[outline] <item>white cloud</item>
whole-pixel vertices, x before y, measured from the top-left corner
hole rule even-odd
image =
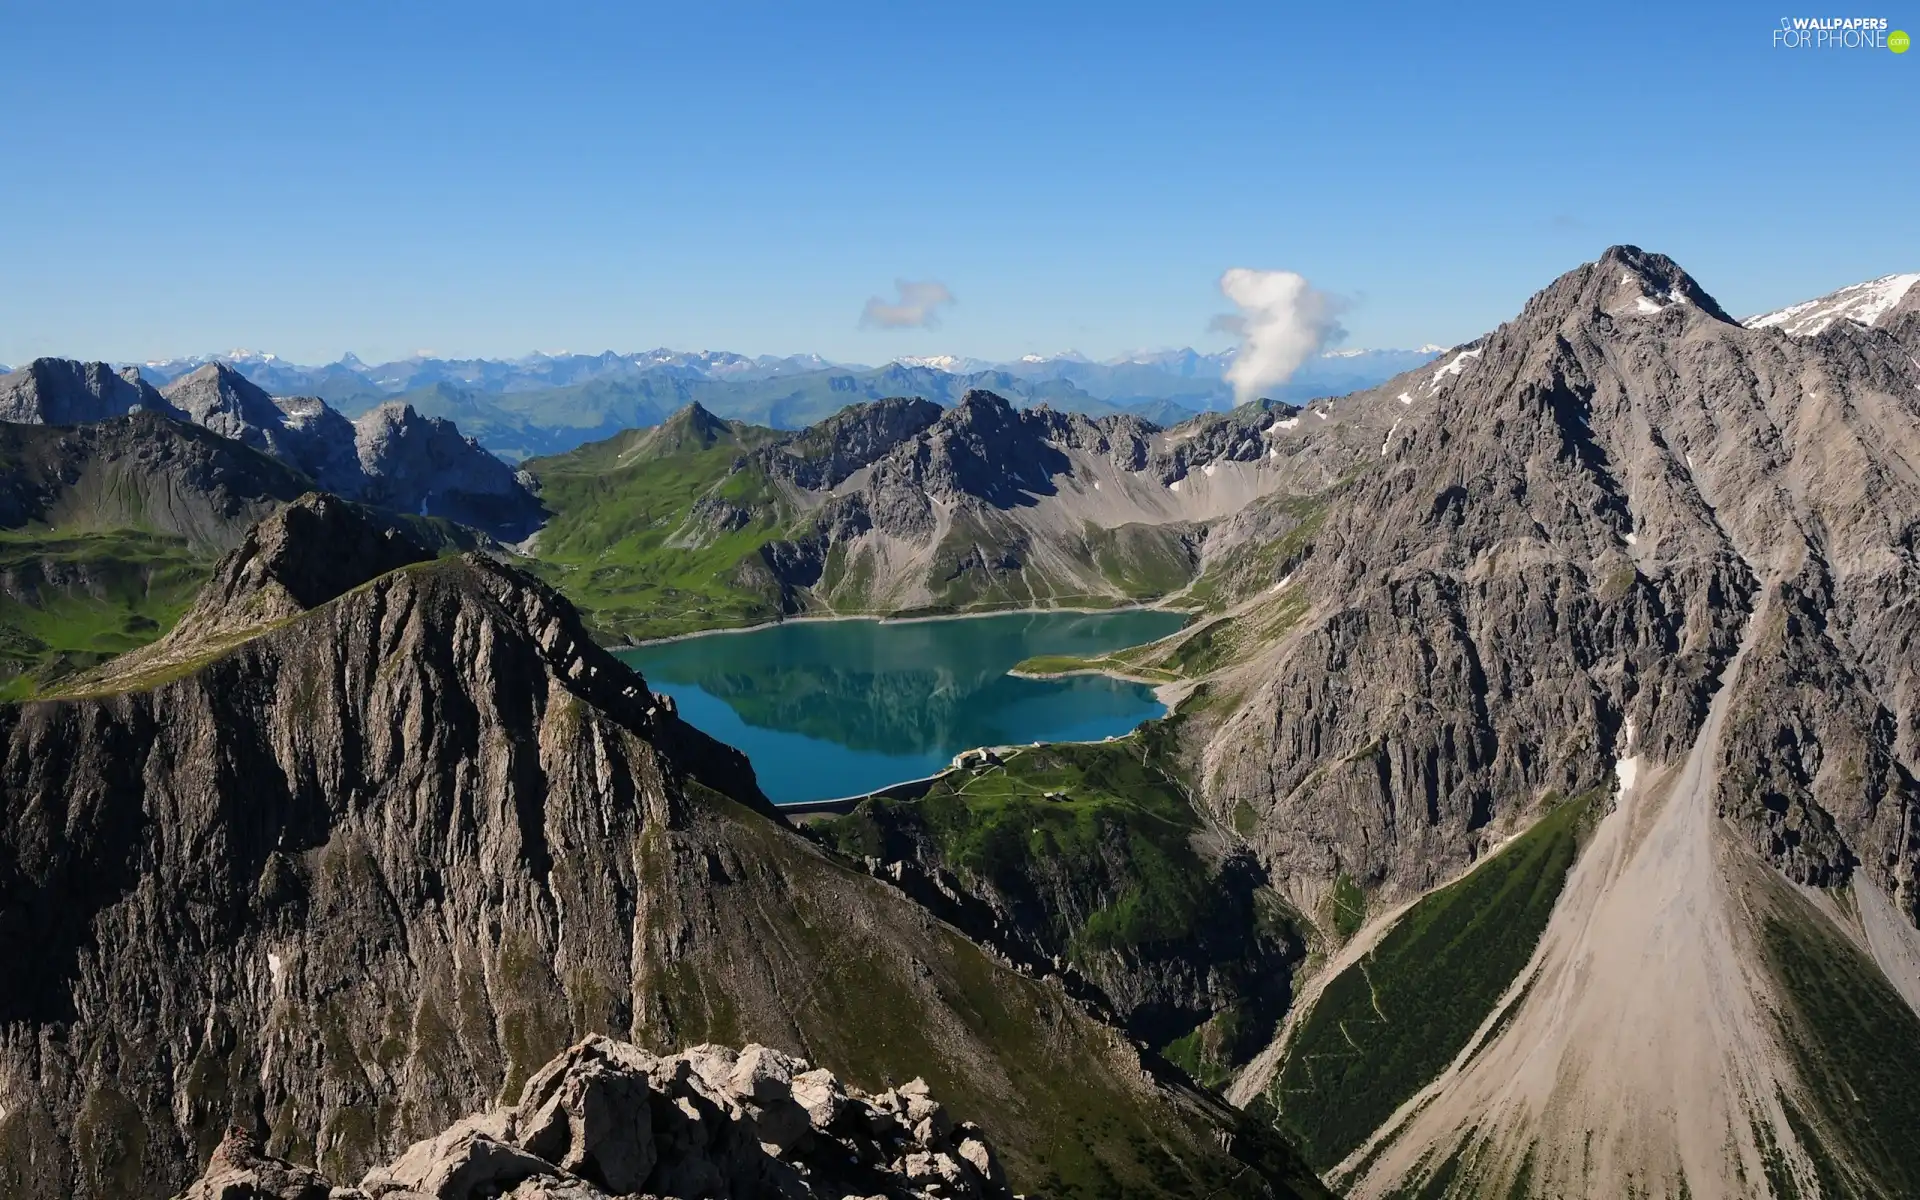
[[[1238,334],[1242,344],[1225,376],[1235,389],[1236,400],[1241,403],[1257,398],[1262,390],[1285,382],[1306,359],[1346,334],[1336,319],[1340,304],[1336,298],[1312,288],[1304,277],[1294,272],[1236,267],[1225,272],[1218,283],[1223,294],[1240,309],[1239,314],[1217,317],[1213,327]]]
[[[895,280],[899,298],[892,303],[879,296],[872,297],[866,304],[860,322],[862,326],[894,329],[911,328],[934,328],[939,324],[940,310],[955,303],[955,297],[944,284],[936,281]]]

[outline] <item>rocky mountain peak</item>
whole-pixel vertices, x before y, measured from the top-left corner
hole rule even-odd
[[[290,448],[279,434],[285,418],[270,395],[228,364],[212,361],[167,384],[160,394],[200,426],[285,458]]]
[[[180,416],[164,398],[134,372],[116,372],[108,364],[41,357],[20,368],[0,376],[0,421],[32,424],[75,425],[108,419],[145,409]]]
[[[709,447],[731,436],[731,428],[727,421],[713,413],[695,400],[671,414],[659,427],[657,438],[672,442],[676,448]]]
[[[1777,328],[1794,337],[1812,337],[1836,325],[1854,324],[1880,328],[1896,328],[1909,314],[1920,313],[1920,272],[1885,276],[1840,288],[1828,294],[1781,309],[1747,318],[1743,323],[1750,328]]]
[[[1596,261],[1567,272],[1528,301],[1518,319],[1522,322],[1585,320],[1598,313],[1615,318],[1653,316],[1680,306],[1724,323],[1736,324],[1712,296],[1671,258],[1627,244],[1609,247]]]
[[[854,472],[874,462],[939,422],[943,412],[939,405],[920,398],[893,397],[845,407],[829,418],[756,454],[770,474],[812,489],[835,487]]]
[[[953,423],[992,427],[1004,427],[1017,419],[1017,412],[1009,401],[998,393],[984,389],[974,388],[966,391],[950,413]]]
[[[314,608],[391,570],[434,558],[433,553],[363,508],[326,493],[309,493],[254,526],[239,545],[222,559],[193,613],[198,618],[246,614],[256,623],[261,614],[287,615]]]
[[[515,542],[537,528],[543,512],[519,474],[443,418],[423,416],[409,404],[390,401],[352,422],[317,397],[275,398],[227,363],[212,361],[174,380],[156,396],[174,412],[216,433],[265,452],[305,473],[320,488],[396,512],[445,517]]]

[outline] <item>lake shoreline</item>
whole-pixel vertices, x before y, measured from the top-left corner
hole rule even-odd
[[[612,652],[639,649],[703,638],[758,632],[790,624],[850,622],[863,621],[886,625],[898,625],[979,619],[993,617],[1058,613],[1088,615],[1098,615],[1153,611],[1176,612],[1194,615],[1204,610],[1188,610],[1158,602],[1104,607],[1029,607],[899,616],[884,614],[803,614],[745,625],[690,631],[685,633],[638,640],[626,640],[607,648]]]
[[[1107,679],[1020,679],[1008,668],[1052,653],[1073,664],[1161,638],[1190,619],[1184,612],[1136,606],[1083,612],[1064,609],[917,615],[913,618],[839,617],[828,623],[762,625],[756,637],[723,641],[661,640],[619,653],[658,693],[673,697],[681,720],[746,754],[775,806],[829,804],[931,780],[949,767],[955,754],[985,746],[1095,742],[1126,734],[1169,711],[1153,686],[1169,678],[1128,679],[1103,671]],[[972,619],[995,614],[1008,618],[999,622]]]

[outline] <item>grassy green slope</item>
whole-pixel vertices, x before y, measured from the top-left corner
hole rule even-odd
[[[0,532],[0,700],[23,699],[63,676],[154,640],[176,622],[212,569],[212,558],[191,548],[185,540],[125,530],[84,534]]]
[[[935,859],[976,894],[993,894],[1021,928],[1036,934],[1043,953],[1060,954],[1089,979],[1113,981],[1118,965],[1191,958],[1225,999],[1216,1010],[1150,1011],[1137,1015],[1133,1030],[1202,1082],[1217,1085],[1269,1039],[1287,996],[1287,965],[1303,941],[1283,904],[1203,859],[1193,847],[1200,823],[1180,781],[1162,765],[1158,730],[1107,743],[1048,746],[1016,752],[1001,763],[948,773],[919,801],[868,800],[851,814],[809,827],[814,836],[850,857],[889,860],[907,856],[906,842],[932,845]]]
[[[781,904],[740,903],[708,878],[707,858],[674,854],[670,833],[647,847],[650,882],[704,933],[683,956],[658,961],[647,1005],[636,1019],[643,1035],[666,1047],[704,1040],[794,1043],[862,1088],[879,1088],[922,1074],[956,1114],[983,1123],[1003,1156],[1017,1191],[1060,1198],[1323,1196],[1325,1192],[1281,1140],[1260,1141],[1261,1129],[1249,1122],[1233,1145],[1240,1162],[1222,1152],[1193,1103],[1170,1103],[1144,1086],[1126,1051],[1054,987],[1008,970],[944,924],[901,919],[912,910],[886,885],[832,863],[761,819],[718,800],[692,831],[743,879],[779,881]],[[1265,1155],[1274,1193],[1244,1162]],[[781,981],[777,997],[762,997],[755,981],[768,975]],[[1236,1113],[1214,1102],[1215,1121],[1244,1124]]]
[[[252,521],[312,486],[306,477],[262,454],[203,429],[142,413],[72,428],[0,423],[0,701],[29,697],[68,674],[154,640],[177,620],[223,550],[235,543]]]
[[[1407,1099],[1436,1076],[1463,1047],[1526,964],[1559,895],[1588,819],[1604,797],[1593,794],[1558,804],[1512,844],[1458,880],[1416,903],[1370,953],[1330,981],[1292,1038],[1283,1067],[1261,1103],[1318,1170],[1328,1169],[1357,1147]]]
[[[1013,669],[1023,674],[1044,676],[1084,671],[1099,671],[1158,683],[1198,679],[1244,660],[1293,629],[1307,613],[1307,600],[1295,592],[1277,596],[1272,602],[1238,615],[1202,620],[1155,642],[1095,657],[1043,655],[1024,660]]]
[[[1811,905],[1780,881],[1769,879],[1777,898],[1763,921],[1763,945],[1767,963],[1787,1002],[1780,1028],[1806,1091],[1802,1104],[1787,1100],[1788,1113],[1804,1145],[1811,1146],[1824,1197],[1920,1196],[1920,1091],[1920,1020],[1889,983],[1878,967]]]
[[[707,414],[685,410],[654,430],[631,431],[558,457],[532,460],[527,466],[540,482],[542,500],[555,515],[539,536],[536,570],[573,600],[602,632],[639,638],[755,623],[780,615],[778,592],[770,581],[747,570],[764,544],[787,534],[790,517],[772,484],[755,469],[732,470],[743,454],[780,436],[774,430],[718,421]],[[745,512],[747,521],[736,528],[695,521],[695,507],[703,500],[735,507]]]

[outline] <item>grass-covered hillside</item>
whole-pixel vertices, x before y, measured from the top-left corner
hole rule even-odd
[[[1103,608],[1156,600],[1187,586],[1196,570],[1200,523],[1161,513],[1165,519],[1101,524],[1081,492],[1063,496],[1067,459],[1048,443],[1046,420],[1025,420],[994,395],[944,411],[931,402],[897,397],[850,406],[798,433],[722,419],[693,404],[654,429],[629,431],[565,454],[528,461],[551,519],[533,544],[537,570],[579,605],[605,635],[640,639],[756,623],[795,613],[916,614],[1049,608]],[[1020,456],[1041,461],[1022,472],[1000,460]]]
[[[70,428],[0,422],[0,700],[23,699],[78,670],[157,639],[178,619],[218,558],[255,520],[312,486],[303,475],[233,440],[147,412]]]
[[[1319,1171],[1327,1170],[1364,1142],[1403,1102],[1436,1076],[1466,1044],[1531,957],[1576,856],[1581,837],[1606,794],[1597,793],[1556,803],[1525,834],[1458,880],[1418,901],[1369,952],[1330,980],[1289,1040],[1282,1069],[1256,1107],[1277,1115],[1277,1122]],[[1333,900],[1332,924],[1351,934],[1365,909],[1350,882]]]
[[[212,560],[182,539],[131,530],[96,533],[0,532],[0,700],[23,699],[62,677],[156,639],[180,617],[211,570]]]
[[[1185,783],[1164,756],[1168,733],[1158,726],[1109,743],[1036,747],[944,776],[918,801],[872,798],[850,814],[811,826],[818,839],[851,858],[914,862],[919,870],[951,876],[988,913],[991,936],[1015,953],[1043,963],[1060,958],[1101,989],[1127,1027],[1203,1082],[1216,1085],[1267,1042],[1288,1001],[1291,964],[1304,950],[1298,923],[1248,860],[1216,848],[1188,799]]]
[[[781,614],[778,586],[764,570],[754,570],[762,546],[786,536],[794,514],[766,474],[742,462],[749,451],[779,439],[776,430],[721,420],[693,406],[653,429],[630,431],[561,456],[530,461],[528,468],[539,481],[542,501],[554,515],[538,536],[536,569],[578,605],[602,632],[640,638],[765,621]]]

